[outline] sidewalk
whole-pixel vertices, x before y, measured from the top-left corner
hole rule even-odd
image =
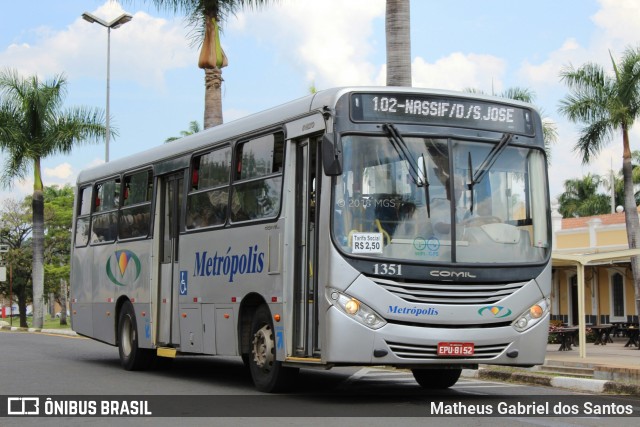
[[[528,383],[595,393],[606,393],[627,394],[640,396],[640,350],[636,347],[624,347],[628,338],[614,337],[614,342],[603,345],[586,344],[586,358],[580,358],[578,346],[568,351],[559,351],[560,344],[548,344],[546,356],[544,365],[531,368],[513,368],[482,365],[478,371],[467,371],[464,375],[487,379],[493,379]]]

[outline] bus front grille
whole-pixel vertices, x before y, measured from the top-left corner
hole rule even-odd
[[[403,359],[418,359],[422,360],[447,359],[461,359],[457,356],[437,356],[437,346],[433,345],[424,345],[401,343],[386,341],[386,343],[396,357]],[[489,360],[497,357],[506,349],[509,344],[476,345],[474,349],[474,354],[470,356],[465,356],[464,359],[483,360]]]
[[[413,303],[459,305],[477,305],[494,304],[512,294],[524,286],[527,282],[515,283],[432,283],[400,282],[374,277],[368,277],[373,281],[386,290],[404,300]]]

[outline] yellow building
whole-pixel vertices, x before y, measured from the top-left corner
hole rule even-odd
[[[555,209],[552,214],[553,232],[553,275],[551,320],[559,320],[568,325],[579,325],[579,269],[575,267],[581,263],[584,267],[584,324],[589,325],[619,323],[638,323],[638,315],[635,305],[635,296],[629,256],[624,213],[619,213],[587,217],[563,219]]]

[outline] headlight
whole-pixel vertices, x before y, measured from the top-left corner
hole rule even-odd
[[[545,298],[530,307],[524,312],[519,316],[516,319],[512,324],[512,325],[517,331],[522,332],[532,327],[540,321],[549,312],[550,304],[550,298]]]
[[[329,302],[353,319],[366,326],[372,329],[378,329],[385,325],[386,321],[372,309],[360,301],[341,292],[327,287],[326,295]]]

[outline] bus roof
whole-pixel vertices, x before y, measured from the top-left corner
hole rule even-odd
[[[320,111],[326,106],[335,106],[339,98],[346,93],[357,91],[362,92],[419,93],[445,96],[471,98],[493,102],[515,105],[536,110],[532,105],[518,101],[479,94],[410,87],[341,87],[324,90],[289,102],[221,125],[210,128],[189,136],[167,143],[81,171],[78,176],[77,183],[84,183],[119,174],[123,171],[143,168],[150,165],[183,157],[205,146],[228,141],[233,141],[241,137],[261,130],[271,128],[278,124],[307,114],[313,111]]]

